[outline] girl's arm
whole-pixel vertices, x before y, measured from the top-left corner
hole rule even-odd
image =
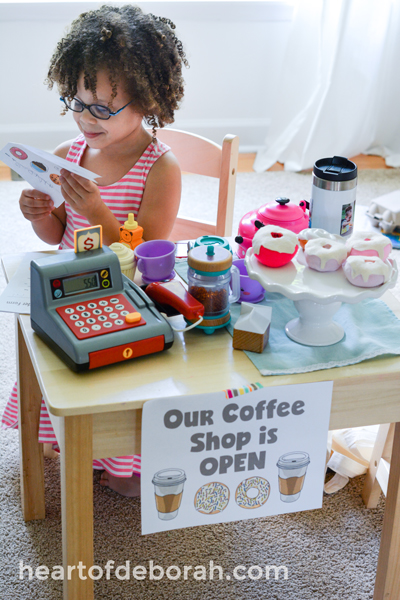
[[[143,236],[145,240],[158,239],[168,239],[173,227],[178,212],[181,195],[181,171],[177,160],[171,151],[168,151],[157,160],[151,168],[147,178],[144,192],[137,218],[138,223],[144,230]]]
[[[101,225],[103,232],[103,242],[108,245],[118,241],[120,237],[120,224],[110,209],[103,203],[98,187],[95,183],[62,168],[60,178],[62,194],[64,198],[76,213],[86,218],[90,225]]]
[[[179,207],[181,192],[181,173],[179,165],[174,155],[169,150],[155,162],[148,175],[142,200],[137,219],[139,224],[144,228],[144,239],[168,239],[175,221]],[[63,197],[77,213],[85,217],[91,225],[101,224],[103,229],[103,241],[107,246],[120,239],[120,224],[112,212],[102,201],[98,187],[95,183],[62,169],[60,178]]]

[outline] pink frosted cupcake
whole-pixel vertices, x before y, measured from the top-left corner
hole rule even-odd
[[[304,256],[308,266],[312,269],[322,272],[330,272],[338,270],[347,257],[347,249],[343,243],[322,238],[308,240],[304,250]]]
[[[315,239],[323,238],[323,239],[331,241],[336,241],[344,243],[343,238],[336,234],[332,234],[323,229],[319,228],[306,228],[301,231],[298,235],[298,239],[301,247],[304,251],[306,245],[308,241]]]
[[[348,257],[343,266],[343,270],[348,281],[353,285],[360,287],[376,287],[385,283],[390,279],[392,271],[392,267],[389,262],[385,262],[376,256],[368,256],[352,255]]]
[[[381,260],[386,261],[392,249],[392,244],[389,238],[379,233],[367,231],[369,232],[355,232],[347,242],[347,247],[350,255],[357,256],[378,256]]]

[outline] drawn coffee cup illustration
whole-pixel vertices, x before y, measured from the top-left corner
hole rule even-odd
[[[173,519],[178,515],[178,511],[181,504],[182,497],[186,475],[184,470],[177,468],[159,470],[153,477],[152,482],[155,488],[155,496],[156,506],[158,513],[158,517],[162,520],[169,520]]]
[[[310,462],[310,458],[308,453],[300,451],[296,451],[287,453],[281,456],[277,462],[277,466],[279,470],[278,477],[279,482],[280,498],[282,502],[292,502],[297,501],[300,496],[301,491],[303,487],[308,465]]]

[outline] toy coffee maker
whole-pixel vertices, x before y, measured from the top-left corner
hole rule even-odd
[[[230,251],[220,245],[200,245],[191,249],[188,255],[188,292],[204,306],[204,319],[198,327],[204,330],[206,334],[211,334],[217,329],[227,326],[231,319],[229,307],[231,303],[236,302],[240,295],[240,274],[238,268],[232,265],[232,255]]]

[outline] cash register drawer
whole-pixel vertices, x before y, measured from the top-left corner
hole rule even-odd
[[[89,369],[92,369],[131,359],[164,350],[165,343],[163,335],[157,336],[134,342],[124,344],[92,352],[89,353]]]

